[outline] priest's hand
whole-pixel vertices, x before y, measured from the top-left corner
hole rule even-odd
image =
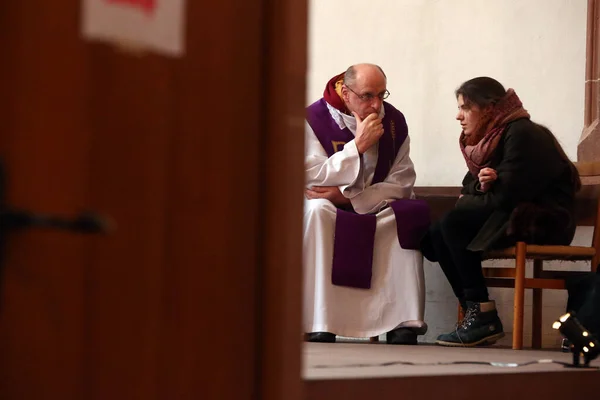
[[[337,186],[314,186],[309,189],[305,189],[305,194],[308,199],[317,199],[321,198],[326,199],[330,201],[336,206],[342,206],[350,203],[350,199],[346,198],[341,192]]]
[[[480,170],[478,177],[480,183],[481,191],[486,192],[490,189],[491,185],[497,178],[497,173],[494,169],[486,167]]]
[[[357,122],[355,141],[359,153],[362,154],[377,142],[384,132],[382,121],[377,114],[373,113],[369,115],[363,120],[360,117],[356,112],[353,112]]]

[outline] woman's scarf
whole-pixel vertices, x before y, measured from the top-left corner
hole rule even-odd
[[[499,102],[495,104],[490,112],[483,116],[475,131],[468,138],[462,131],[459,140],[462,153],[464,157],[470,172],[474,177],[478,177],[480,170],[490,165],[492,157],[508,123],[521,118],[530,118],[529,114],[523,107],[522,103],[513,89],[508,89],[506,94]]]

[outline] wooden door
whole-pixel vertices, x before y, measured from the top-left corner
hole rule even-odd
[[[0,67],[2,93],[0,107],[0,155],[4,158],[8,174],[8,202],[16,206],[41,212],[71,214],[89,205],[89,144],[92,137],[86,119],[86,96],[85,45],[76,37],[77,13],[74,0],[59,6],[41,1],[3,2],[0,6],[0,47],[3,51]],[[7,246],[3,265],[0,298],[0,395],[3,399],[58,398],[70,399],[83,398],[84,303],[84,280],[89,256],[86,239],[58,232],[31,231],[12,235]]]

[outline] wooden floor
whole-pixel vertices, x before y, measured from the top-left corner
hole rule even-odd
[[[573,360],[571,354],[555,350],[525,350],[517,351],[506,348],[489,347],[475,348],[452,348],[433,345],[401,346],[387,345],[383,343],[372,344],[368,343],[338,343],[332,344],[304,343],[304,377],[309,380],[318,379],[393,377],[409,376],[483,374],[542,372],[552,371],[571,372],[575,370],[556,364],[547,363],[516,367],[510,365],[540,360],[552,360],[569,363]],[[469,364],[453,365],[406,365],[400,364],[380,365],[385,363],[406,362],[421,364],[431,364],[463,361],[474,362],[495,362],[500,366]],[[600,359],[596,358],[591,364],[600,368]]]
[[[515,351],[509,348],[488,347],[484,348],[448,348],[434,345],[422,344],[415,346],[397,346],[380,343],[339,343],[331,344],[305,343],[303,374],[306,384],[306,399],[356,399],[397,397],[398,393],[419,393],[419,398],[443,398],[447,400],[481,399],[484,392],[486,400],[496,399],[539,398],[571,398],[574,393],[594,398],[600,393],[600,370],[568,368],[562,365],[547,362],[518,367],[513,365],[540,360],[551,360],[568,363],[572,362],[572,354],[554,350],[527,350]],[[499,366],[469,364],[438,365],[452,362],[494,362]],[[600,358],[592,362],[593,367],[600,367]],[[402,362],[414,363],[419,365],[403,365]]]

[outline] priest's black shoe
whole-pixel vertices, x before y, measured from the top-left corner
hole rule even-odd
[[[417,337],[417,333],[413,329],[409,328],[398,328],[386,333],[386,340],[388,344],[407,345],[418,345]]]
[[[309,342],[330,343],[335,343],[336,339],[336,335],[332,333],[326,332],[312,332],[314,333],[309,333],[307,336],[307,341]]]

